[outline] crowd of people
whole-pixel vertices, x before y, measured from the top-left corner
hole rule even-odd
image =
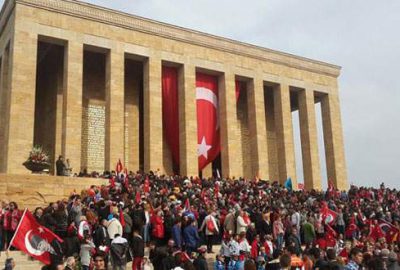
[[[211,266],[216,270],[321,269],[399,269],[400,249],[399,223],[400,219],[400,192],[382,185],[379,189],[352,186],[348,191],[339,191],[331,187],[326,191],[305,190],[295,191],[278,184],[256,179],[251,180],[210,178],[206,179],[159,175],[152,172],[147,174],[140,172],[118,173],[108,173],[109,185],[91,187],[52,204],[45,208],[37,207],[33,214],[40,224],[50,229],[64,240],[51,257],[50,269],[126,269],[127,262],[132,261],[132,270],[208,270]],[[1,239],[0,244],[2,249],[7,249],[10,240],[16,229],[22,214],[16,203],[3,201],[0,208]]]

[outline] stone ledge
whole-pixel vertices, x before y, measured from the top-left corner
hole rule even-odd
[[[264,61],[326,75],[336,77],[340,75],[340,67],[336,65],[325,63],[321,61],[314,60],[246,43],[201,32],[156,21],[125,13],[74,0],[9,0],[4,4],[1,14],[1,22],[7,17],[12,10],[9,6],[14,5],[15,3],[42,9],[67,15],[108,24],[145,33],[200,46],[257,59]],[[0,29],[4,27],[1,23]]]
[[[99,186],[104,184],[108,184],[108,179],[90,178],[85,178],[67,177],[43,175],[32,175],[0,174],[0,198],[4,200],[16,201],[21,209],[26,207],[30,209],[40,206],[47,206],[49,202],[60,200],[69,196],[74,190],[80,195],[81,190],[89,188],[91,185],[95,185]]]

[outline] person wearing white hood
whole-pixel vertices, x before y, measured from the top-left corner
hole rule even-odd
[[[124,234],[123,233],[123,228],[120,222],[114,215],[110,214],[108,218],[108,224],[107,229],[110,239],[113,240],[117,234],[120,235]]]

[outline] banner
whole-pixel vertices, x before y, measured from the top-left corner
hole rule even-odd
[[[59,237],[47,228],[39,224],[29,210],[25,210],[14,236],[10,243],[13,246],[32,257],[40,261],[45,264],[49,265],[51,262],[50,255],[58,255],[52,245],[54,241],[63,242]]]
[[[218,82],[217,77],[200,73],[196,73],[196,91],[198,135],[198,154],[199,170],[202,170],[218,156],[220,152],[220,138],[218,96]]]
[[[179,114],[178,91],[178,72],[177,68],[173,67],[162,66],[162,101],[163,123],[163,127],[165,138],[170,150],[172,155],[172,159],[175,165],[179,166],[180,159],[179,152]]]
[[[119,159],[116,166],[116,173],[117,175],[121,172],[123,171],[123,165],[120,159]]]
[[[235,90],[236,102],[238,102],[240,96],[240,92],[242,88],[242,86],[244,83],[239,81],[235,81]]]

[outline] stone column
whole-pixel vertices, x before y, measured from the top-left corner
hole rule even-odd
[[[125,108],[124,99],[124,51],[116,44],[109,52],[107,56],[106,69],[106,140],[105,163],[105,168],[111,170],[115,169],[118,160],[121,159],[122,163],[127,166],[124,161],[124,141],[125,136],[124,121],[125,117],[124,106]]]
[[[62,155],[65,157],[70,159],[70,163],[73,172],[79,172],[81,168],[81,145],[82,123],[82,87],[83,65],[83,45],[80,41],[70,40],[65,48],[64,59],[64,77],[63,84],[64,82],[63,101],[63,121],[62,144]]]
[[[239,155],[242,154],[239,147],[241,142],[237,134],[238,127],[237,120],[235,86],[235,74],[230,72],[225,72],[225,75],[219,77],[219,115],[221,146],[221,163],[222,177],[238,177],[243,176],[243,170],[239,163]]]
[[[283,184],[288,177],[291,177],[293,186],[293,188],[297,188],[296,174],[295,157],[293,135],[292,119],[290,99],[290,92],[289,85],[285,84],[281,84],[275,87],[274,92],[275,115],[276,131],[277,142],[278,162],[280,181]]]
[[[257,176],[263,179],[269,179],[268,160],[268,153],[267,142],[265,113],[264,98],[264,83],[262,79],[257,77],[248,83],[247,82],[247,87],[248,114],[251,154],[252,158],[251,159],[252,165],[253,177]]]
[[[64,77],[64,67],[57,69],[57,88],[55,116],[56,119],[55,124],[55,141],[54,150],[55,156],[53,157],[55,161],[58,159],[58,155],[62,154],[62,148],[63,142],[62,138],[63,134],[63,117],[64,111],[63,107],[64,89],[65,84],[63,83]],[[56,174],[56,168],[55,162],[51,168],[51,173]],[[66,51],[67,44],[64,44],[64,55]],[[64,59],[65,61],[65,54]]]
[[[10,105],[10,94],[11,96],[10,87],[10,76],[11,72],[10,61],[10,44],[4,50],[2,56],[1,61],[0,96],[0,132],[0,173],[6,173],[7,167],[8,138],[9,125]]]
[[[196,86],[195,81],[196,73],[195,66],[188,64],[184,64],[179,70],[178,76],[179,76],[178,96],[179,110],[179,124],[180,156],[180,175],[197,176],[199,171],[198,168],[197,141],[197,117]]]
[[[315,113],[314,94],[313,90],[309,89],[305,89],[300,91],[298,95],[300,125],[301,141],[302,155],[304,179],[305,188],[309,190],[314,188],[315,189],[321,190],[321,177],[319,160],[317,128],[316,123]]]
[[[15,25],[14,39],[11,41],[10,52],[11,59],[10,66],[12,71],[10,85],[10,91],[11,95],[9,101],[9,123],[8,140],[5,142],[8,143],[7,160],[7,173],[19,174],[28,172],[22,164],[26,159],[32,147],[34,132],[34,121],[36,82],[37,51],[38,37],[36,33],[26,25],[20,22]]]
[[[344,190],[348,188],[347,176],[344,152],[343,134],[341,120],[339,98],[337,89],[328,94],[322,96],[321,100],[321,104],[323,128],[325,149],[327,172],[327,177],[332,180],[337,189]]]
[[[160,169],[160,173],[164,173],[163,162],[163,138],[162,115],[162,99],[161,84],[162,68],[161,58],[157,55],[153,55],[144,63],[144,89],[143,94],[144,116],[144,170],[147,172],[151,170],[155,171],[155,170]]]

